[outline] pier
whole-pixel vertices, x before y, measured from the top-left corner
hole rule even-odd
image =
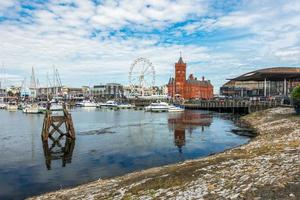
[[[279,107],[280,106],[284,106],[283,104],[277,101],[248,101],[228,100],[201,100],[197,101],[190,101],[182,104],[183,107],[187,109],[195,109],[208,110],[220,112],[241,113],[246,114],[271,108]]]

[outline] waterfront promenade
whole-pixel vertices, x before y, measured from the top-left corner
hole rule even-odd
[[[299,199],[300,183],[300,171],[299,167],[300,163],[300,117],[294,114],[294,110],[290,108],[275,108],[267,110],[253,113],[244,117],[243,120],[248,123],[257,131],[258,135],[247,144],[221,153],[204,158],[166,166],[129,174],[125,176],[104,180],[100,180],[69,189],[65,189],[31,198],[32,199]]]

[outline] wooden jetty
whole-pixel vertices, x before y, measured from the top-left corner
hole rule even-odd
[[[42,141],[47,143],[48,139],[50,139],[54,142],[58,139],[58,140],[64,136],[68,138],[75,139],[75,132],[71,115],[67,110],[65,104],[62,105],[62,115],[52,115],[52,112],[50,108],[52,103],[48,103],[47,108],[44,119],[42,131],[41,135],[42,137]],[[59,133],[59,135],[57,139],[53,136],[55,133]]]
[[[242,113],[250,113],[280,106],[284,106],[280,102],[274,101],[266,101],[262,102],[258,101],[248,101],[228,100],[199,100],[197,101],[187,102],[182,104],[183,107],[187,109],[195,109],[208,110],[220,112]]]

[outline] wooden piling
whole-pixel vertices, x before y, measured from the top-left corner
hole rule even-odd
[[[63,115],[59,116],[52,116],[51,105],[51,103],[48,103],[47,108],[44,119],[41,136],[44,143],[48,141],[48,139],[54,140],[53,135],[55,133],[59,133],[59,137],[57,138],[62,138],[64,135],[68,138],[75,139],[75,132],[72,119],[71,114],[67,111],[65,103],[63,103],[63,110],[62,108]],[[64,125],[65,125],[65,132],[60,128]]]

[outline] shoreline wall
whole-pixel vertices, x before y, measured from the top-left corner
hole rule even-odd
[[[292,108],[274,108],[268,110],[257,112],[244,116],[242,119],[252,126],[258,134],[257,137],[253,138],[249,143],[224,152],[207,157],[195,160],[186,161],[182,163],[153,168],[119,177],[105,180],[99,180],[72,188],[57,191],[30,198],[31,199],[296,199],[300,197],[300,116],[296,116]]]

